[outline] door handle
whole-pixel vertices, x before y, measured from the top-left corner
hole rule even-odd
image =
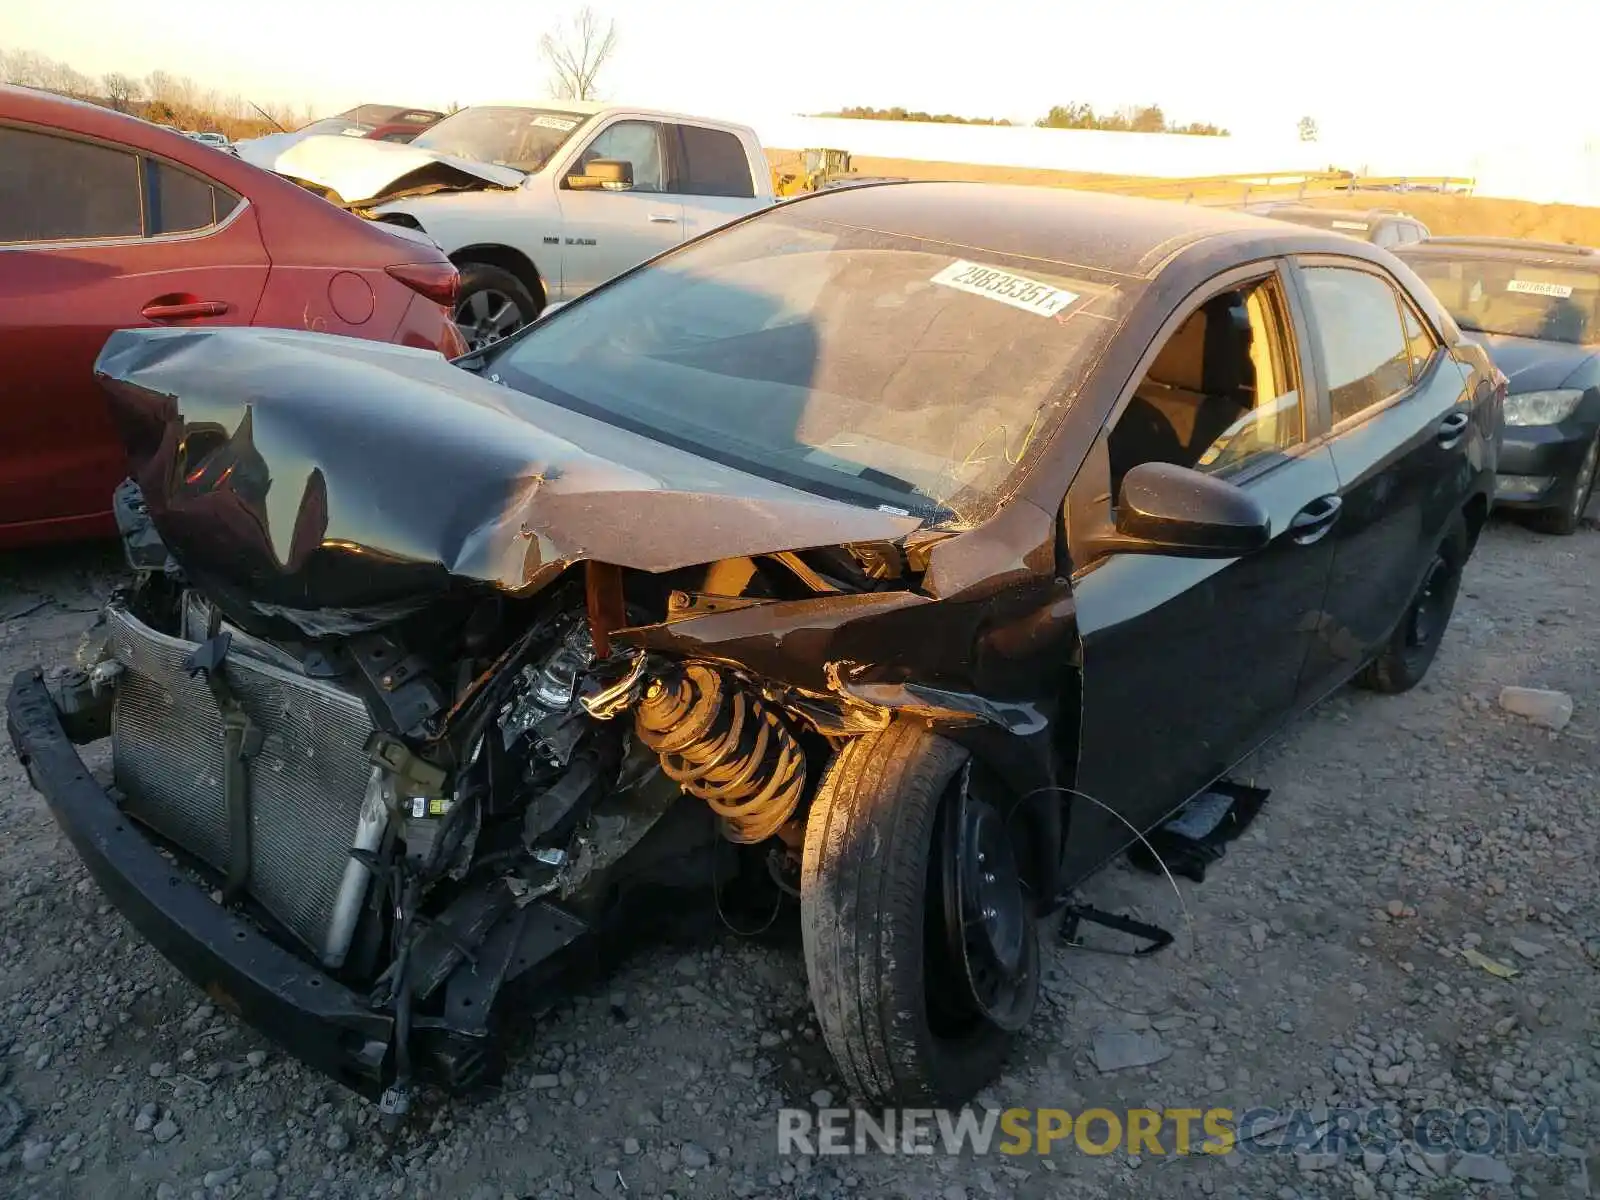
[[[232,309],[228,303],[220,301],[188,301],[190,302],[169,303],[151,302],[140,311],[142,316],[152,321],[167,321],[218,317],[226,314]]]
[[[1470,422],[1469,413],[1458,411],[1445,416],[1439,423],[1436,437],[1439,444],[1447,448],[1454,445],[1466,430]]]
[[[653,223],[677,223],[679,219],[678,215],[666,213],[649,213],[648,220]]]
[[[1339,496],[1330,494],[1313,501],[1300,510],[1291,521],[1289,526],[1292,539],[1298,545],[1310,545],[1322,539],[1334,525],[1342,509],[1342,501]]]

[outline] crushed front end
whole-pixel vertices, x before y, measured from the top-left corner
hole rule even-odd
[[[595,940],[649,910],[655,890],[747,876],[780,894],[798,895],[808,807],[843,747],[907,719],[957,738],[1009,796],[1051,786],[1072,635],[1071,593],[1053,570],[1017,571],[942,601],[932,593],[929,547],[902,517],[795,500],[788,491],[709,475],[700,492],[641,472],[616,445],[606,457],[541,428],[495,420],[469,440],[461,426],[485,416],[417,375],[455,369],[403,353],[300,339],[116,335],[100,362],[136,475],[117,492],[116,509],[134,581],[111,597],[70,668],[18,675],[7,703],[8,729],[22,761],[103,890],[151,942],[214,1000],[398,1117],[424,1082],[459,1092],[497,1078],[504,1020],[536,1001]],[[1058,804],[1009,804],[1027,890],[1053,898],[1063,830]],[[93,779],[74,746],[110,737],[111,778]],[[439,378],[484,408],[496,390],[458,372]],[[362,426],[361,455],[341,458],[351,425]],[[300,381],[268,401],[269,377]]]

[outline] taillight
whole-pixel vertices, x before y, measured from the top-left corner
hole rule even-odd
[[[392,265],[386,268],[388,274],[425,297],[447,308],[453,308],[458,295],[460,279],[457,269],[449,262]]]

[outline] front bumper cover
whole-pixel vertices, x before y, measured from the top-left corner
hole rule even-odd
[[[41,673],[35,668],[16,675],[7,699],[7,729],[20,761],[103,892],[153,946],[218,1005],[253,1026],[300,1059],[365,1096],[378,1097],[384,1084],[394,1023],[391,1014],[373,1009],[361,996],[290,954],[249,923],[213,902],[208,894],[177,870],[118,808],[89,772],[67,734]]]
[[[1509,426],[1505,428],[1497,466],[1502,482],[1497,485],[1497,507],[1531,509],[1558,506],[1566,502],[1588,446],[1597,433],[1592,423],[1573,418],[1559,424],[1539,426]]]

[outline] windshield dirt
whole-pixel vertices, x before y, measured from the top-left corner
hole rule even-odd
[[[1070,400],[1085,368],[1115,329],[1131,297],[1125,277],[1116,286],[1085,269],[838,225],[795,212],[746,223],[660,260],[530,328],[484,369],[512,387],[759,475],[818,493],[948,524],[979,520],[1003,498]]]
[[[410,144],[414,147],[463,158],[514,168],[531,174],[541,169],[587,118],[583,114],[530,108],[482,106],[465,109],[444,119],[417,136]]]
[[[1600,271],[1583,270],[1560,264],[1521,262],[1500,258],[1418,256],[1407,259],[1408,265],[1421,277],[1462,328],[1485,333],[1578,344],[1600,341]]]

